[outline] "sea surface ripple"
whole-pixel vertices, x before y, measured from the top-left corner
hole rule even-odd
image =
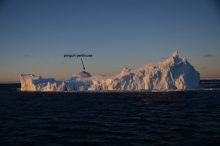
[[[89,146],[93,145],[104,146],[127,145],[125,146],[154,145],[220,145],[220,90],[189,91],[183,92],[132,92],[118,93],[114,92],[106,93],[79,93],[57,92],[21,92],[16,90],[21,84],[0,84],[0,145],[14,145],[18,146],[29,145],[72,145]],[[207,83],[201,83],[203,88]],[[215,87],[219,86],[215,82]]]

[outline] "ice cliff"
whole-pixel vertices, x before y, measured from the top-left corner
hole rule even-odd
[[[21,91],[73,91],[96,90],[141,90],[166,89],[177,89],[198,88],[200,79],[200,73],[194,69],[194,67],[188,62],[186,58],[181,59],[176,51],[172,56],[172,57],[163,62],[157,62],[148,64],[144,67],[132,70],[133,69],[124,68],[120,74],[116,75],[100,75],[92,76],[87,72],[83,71],[73,75],[70,80],[66,81],[56,81],[52,78],[44,79],[40,76],[28,75],[21,74],[20,77],[21,87]]]

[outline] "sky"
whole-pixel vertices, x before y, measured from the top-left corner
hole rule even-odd
[[[54,78],[57,80],[68,80],[74,74],[83,70],[81,57],[64,57],[65,54],[91,54],[93,57],[82,57],[86,71],[92,75],[103,74],[111,75],[120,73],[125,66],[131,69],[143,67],[152,62],[165,61],[166,58],[170,58],[176,50],[182,58],[186,58],[200,73],[200,78],[220,78],[220,3],[216,0],[91,0],[6,0],[0,0],[0,83],[19,82],[20,74],[29,74],[40,75],[44,78]]]

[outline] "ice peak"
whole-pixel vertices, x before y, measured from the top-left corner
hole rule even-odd
[[[177,64],[183,60],[181,58],[179,54],[178,56],[178,51],[177,51],[175,52],[174,52],[171,58],[167,59],[165,59],[167,60],[163,62],[166,64]]]
[[[122,71],[121,73],[127,73],[132,69],[128,69],[126,66]]]
[[[175,57],[179,57],[178,52],[177,50],[176,52],[174,52],[172,56]]]
[[[185,58],[184,57],[182,61],[185,62],[188,60]]]

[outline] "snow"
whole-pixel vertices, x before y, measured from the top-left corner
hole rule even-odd
[[[194,88],[198,88],[200,79],[200,73],[194,69],[194,67],[188,62],[186,58],[181,59],[177,52],[174,52],[171,58],[167,59],[163,62],[156,62],[148,64],[144,67],[132,70],[125,67],[120,74],[116,75],[101,75],[91,76],[91,74],[87,72],[83,71],[73,75],[70,80],[66,81],[56,81],[52,78],[48,79],[44,79],[40,76],[28,75],[20,74],[21,87],[21,91],[110,91],[140,91],[144,90],[161,91],[169,89],[173,90],[177,90]]]

